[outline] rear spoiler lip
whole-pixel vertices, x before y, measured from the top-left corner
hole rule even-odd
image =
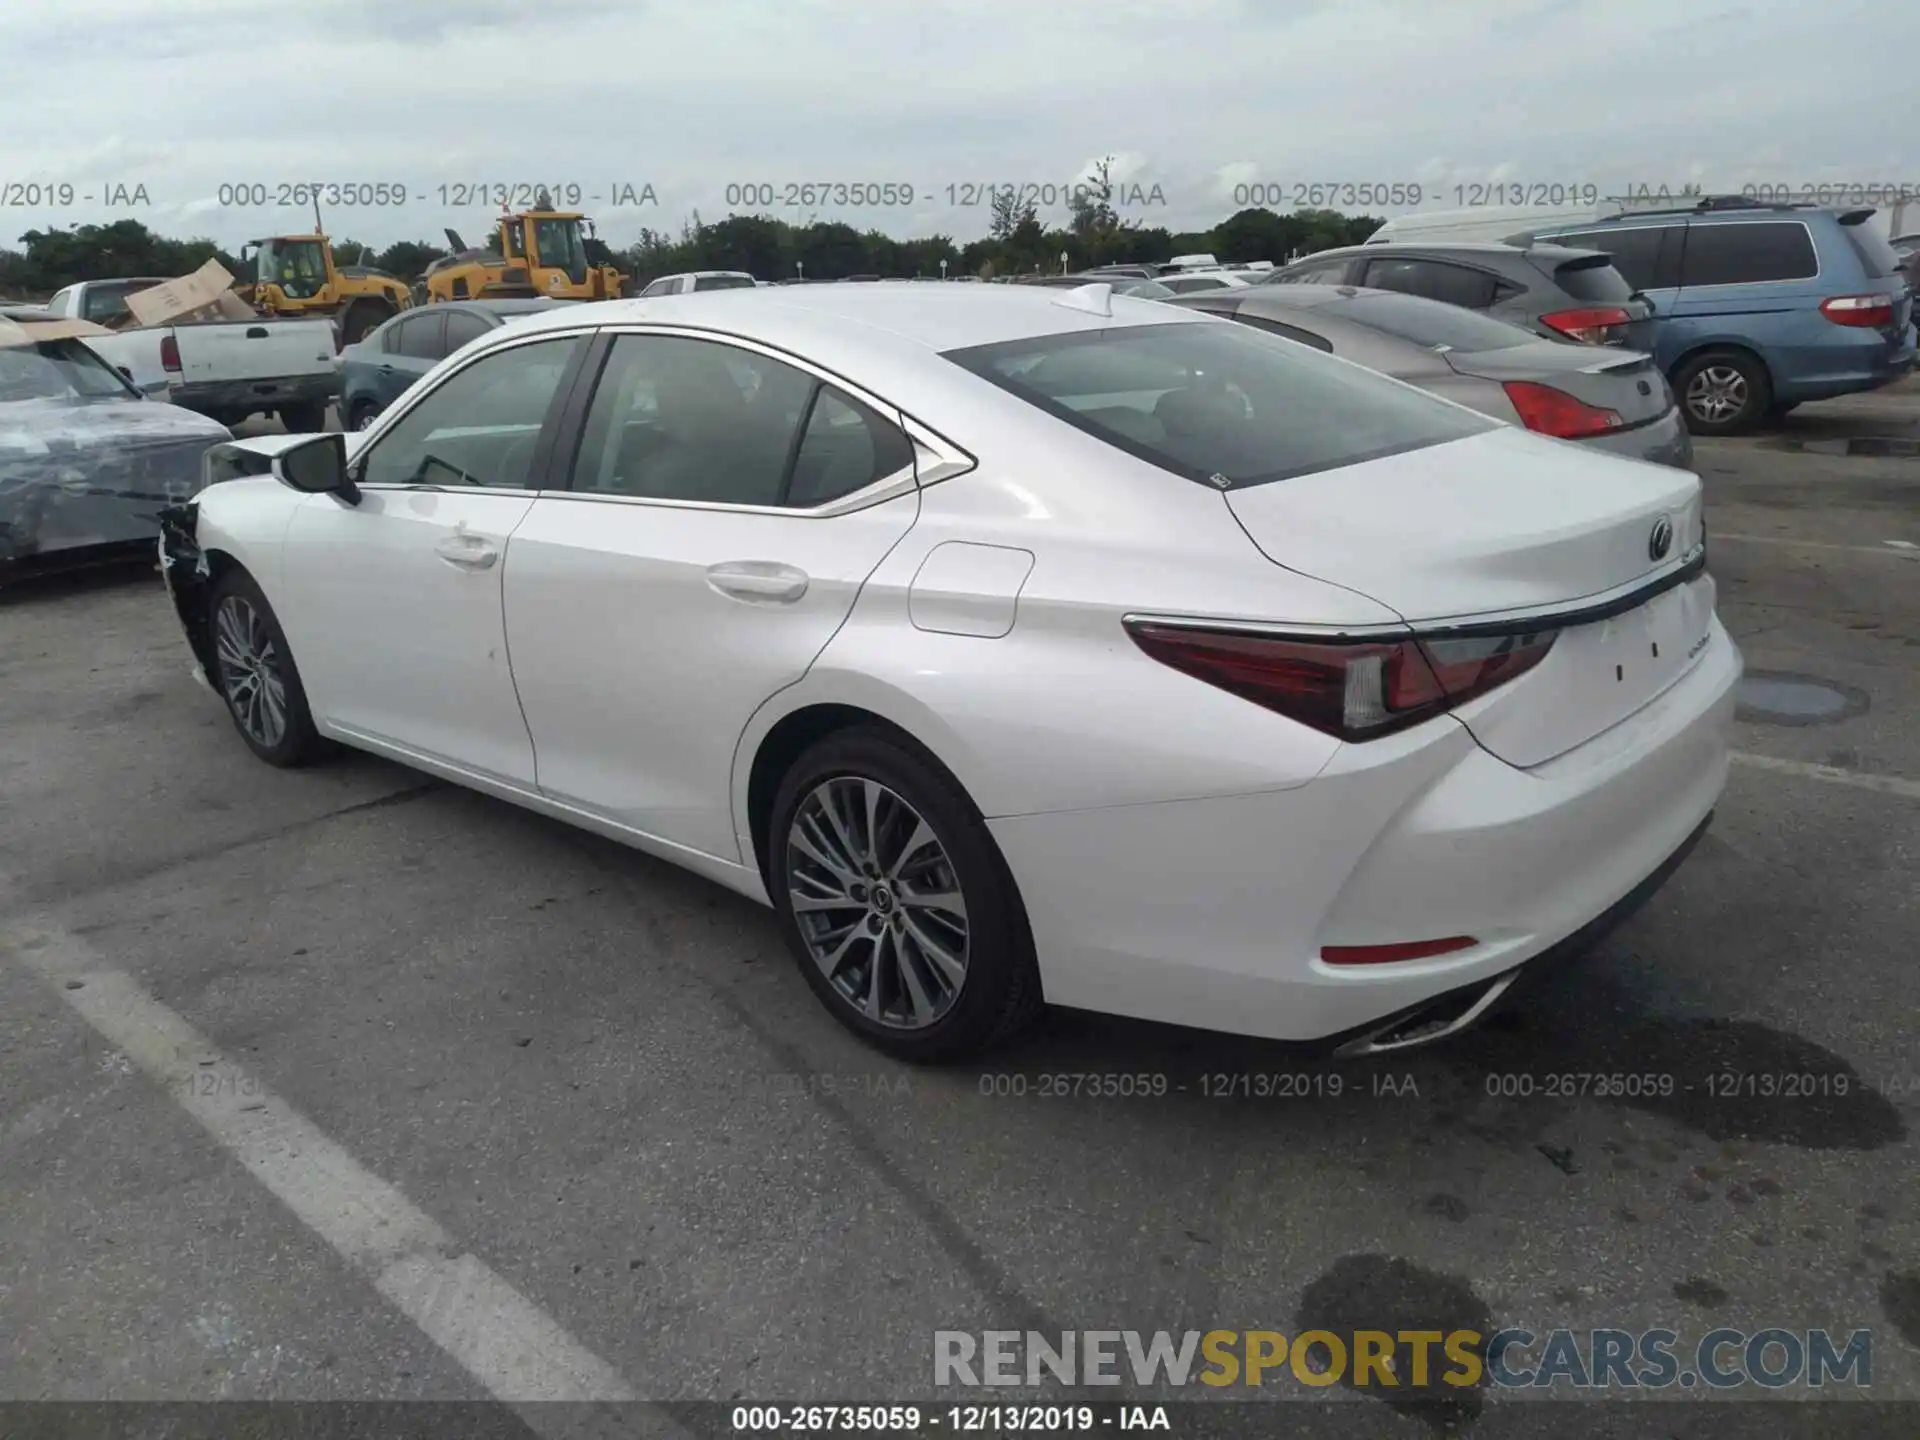
[[[1565,629],[1598,622],[1630,612],[1650,600],[1700,576],[1706,571],[1707,551],[1704,537],[1670,568],[1651,577],[1641,577],[1617,588],[1573,601],[1512,611],[1390,624],[1348,626],[1272,623],[1141,613],[1126,613],[1123,624],[1143,624],[1325,642],[1345,640],[1357,643],[1387,639],[1467,638],[1510,635],[1529,626],[1539,629]]]

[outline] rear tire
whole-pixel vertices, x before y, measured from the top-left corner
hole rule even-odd
[[[215,650],[214,672],[207,677],[224,699],[241,738],[259,759],[279,768],[297,768],[322,759],[332,748],[316,731],[297,669],[283,632],[266,599],[250,575],[236,567],[217,580],[209,600],[211,637]]]
[[[341,346],[356,344],[369,332],[381,325],[397,311],[383,304],[363,302],[349,307],[341,319]]]
[[[1672,388],[1681,405],[1689,430],[1696,435],[1721,436],[1745,434],[1752,430],[1768,412],[1772,404],[1771,381],[1765,366],[1753,353],[1734,349],[1707,350],[1684,360],[1671,377]]]
[[[907,740],[878,726],[862,726],[830,735],[806,751],[783,778],[774,801],[768,835],[768,885],[785,936],[808,983],[835,1018],[871,1045],[904,1060],[929,1064],[974,1056],[1012,1037],[1039,1013],[1043,1000],[1031,935],[1015,881],[978,810],[952,776]]]

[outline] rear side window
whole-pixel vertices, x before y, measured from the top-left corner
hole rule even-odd
[[[445,318],[445,332],[442,348],[444,354],[450,354],[483,335],[491,328],[486,320],[467,312],[449,312]]]
[[[387,349],[412,358],[437,361],[447,354],[443,341],[444,315],[429,314],[416,317],[403,323],[394,337],[389,340]]]
[[[1696,286],[1778,282],[1812,278],[1818,274],[1817,260],[1808,227],[1798,222],[1744,222],[1689,225],[1681,267],[1681,285]]]
[[[1902,259],[1889,241],[1876,233],[1868,231],[1862,223],[1841,225],[1841,230],[1861,262],[1865,275],[1872,279],[1891,278],[1901,273]]]
[[[1629,287],[1629,291],[1671,288],[1680,284],[1678,263],[1683,229],[1677,226],[1656,226],[1571,233],[1552,237],[1555,243],[1600,251],[1608,254],[1615,269]],[[1623,298],[1624,297],[1584,297],[1580,298]]]
[[[1455,306],[1407,295],[1379,294],[1336,302],[1328,311],[1342,319],[1437,350],[1479,353],[1530,343],[1535,337],[1526,330]]]
[[[1635,291],[1613,263],[1582,260],[1564,263],[1551,272],[1555,284],[1570,297],[1585,302],[1619,303],[1631,299]]]
[[[1374,259],[1369,262],[1363,283],[1366,287],[1391,290],[1473,309],[1484,309],[1496,302],[1501,287],[1496,277],[1485,272],[1450,263],[1421,259]]]
[[[1240,489],[1428,447],[1498,428],[1497,423],[1372,373],[1240,325],[1179,323],[1072,332],[946,352],[946,358],[1012,394],[1112,446],[1189,479],[1223,489]]]
[[[1313,284],[1336,285],[1342,283],[1350,261],[1344,258],[1339,260],[1291,268],[1262,283],[1283,284]]]

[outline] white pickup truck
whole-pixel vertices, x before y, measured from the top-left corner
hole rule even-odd
[[[326,408],[340,390],[334,327],[328,319],[276,319],[263,317],[118,329],[113,335],[88,338],[87,343],[143,392],[196,411],[231,426],[256,413],[277,413],[288,431],[306,432],[324,429]],[[129,314],[125,296],[166,282],[162,277],[80,282],[58,292],[45,307],[55,314],[105,325],[123,324]]]

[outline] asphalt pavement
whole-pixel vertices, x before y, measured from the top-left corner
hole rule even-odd
[[[1482,1329],[1872,1330],[1872,1386],[1839,1399],[1920,1402],[1920,1045],[1914,1025],[1920,853],[1920,461],[1796,448],[1865,422],[1807,406],[1782,435],[1698,447],[1721,611],[1778,710],[1745,712],[1728,790],[1709,836],[1647,911],[1483,1030],[1432,1052],[1333,1066],[1269,1044],[1063,1012],[987,1064],[913,1071],[866,1051],[820,1010],[765,912],[659,861],[364,756],[288,774],[252,760],[214,699],[192,683],[178,627],[150,566],[32,583],[0,599],[0,1400],[600,1399],[877,1402],[932,1398],[936,1330]],[[1338,1414],[1355,1434],[1509,1433],[1527,1398],[1479,1387],[1418,1414],[1357,1395]],[[1842,1433],[1914,1433],[1916,1407],[1842,1420]],[[1743,1390],[1755,1434],[1802,1394]],[[1920,417],[1911,386],[1866,431],[1879,434]]]

